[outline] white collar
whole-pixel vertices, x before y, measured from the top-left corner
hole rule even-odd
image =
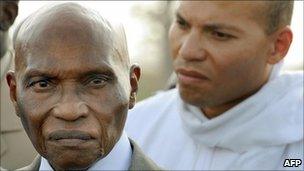
[[[124,130],[119,140],[114,147],[110,153],[104,158],[96,162],[93,166],[88,169],[88,171],[99,170],[128,170],[131,164],[132,152],[129,140],[125,132]],[[40,166],[39,171],[53,171],[53,169],[45,158],[41,157],[41,162]]]
[[[234,107],[217,117],[209,120],[205,118],[198,108],[184,103],[182,99],[179,96],[178,101],[180,108],[180,116],[182,120],[183,126],[188,134],[196,141],[204,144],[209,147],[219,147],[229,149],[233,151],[244,152],[251,148],[281,145],[300,141],[303,137],[303,132],[299,131],[303,126],[303,102],[302,104],[303,98],[298,94],[303,94],[303,73],[285,74],[275,77],[266,84],[256,93]]]

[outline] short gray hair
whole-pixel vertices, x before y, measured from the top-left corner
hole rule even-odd
[[[275,1],[266,1],[266,8],[264,9],[263,16],[265,17],[266,27],[266,33],[269,34],[270,34],[276,31],[281,27],[283,26],[290,25],[291,23],[291,21],[293,10],[294,1],[292,0],[277,0]]]

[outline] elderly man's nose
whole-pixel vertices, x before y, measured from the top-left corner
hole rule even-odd
[[[196,31],[192,31],[182,40],[180,49],[179,50],[179,56],[180,56],[186,60],[197,60],[202,61],[200,60],[205,60],[206,54],[206,53],[203,47],[202,46],[201,38],[200,34],[195,32]]]
[[[74,121],[78,119],[87,117],[89,112],[89,110],[87,104],[79,100],[75,100],[75,99],[72,101],[63,101],[59,103],[54,107],[53,111],[53,115],[57,118],[68,121]]]

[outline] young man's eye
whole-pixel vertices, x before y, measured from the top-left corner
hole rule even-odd
[[[176,22],[179,28],[184,29],[186,29],[188,26],[187,22],[185,20],[178,18],[177,17]]]
[[[233,38],[235,37],[229,34],[217,31],[214,31],[211,33],[213,37],[219,40],[228,40],[232,38]]]

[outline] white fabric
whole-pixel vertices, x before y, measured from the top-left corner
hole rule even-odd
[[[96,162],[93,166],[88,169],[88,171],[105,170],[128,170],[131,164],[132,155],[132,151],[130,143],[128,138],[125,132],[123,132],[123,133],[119,140],[114,147],[110,153],[104,158]],[[41,163],[40,166],[39,171],[53,171],[52,167],[50,165],[46,159],[42,157]]]
[[[281,74],[282,68],[284,64],[284,59],[281,60],[281,61],[274,65],[273,66],[269,79],[270,81],[276,78]]]
[[[210,120],[203,115],[198,108],[184,103],[181,99],[177,89],[172,90],[160,93],[136,105],[134,109],[129,112],[126,126],[126,130],[129,136],[137,142],[148,156],[163,168],[173,170],[262,170],[266,169],[269,170],[282,169],[280,170],[296,169],[303,170],[303,164],[297,168],[293,167],[289,168],[283,168],[284,159],[301,159],[303,163],[303,73],[285,74],[279,75],[277,71],[275,75],[260,91],[218,117]]]

